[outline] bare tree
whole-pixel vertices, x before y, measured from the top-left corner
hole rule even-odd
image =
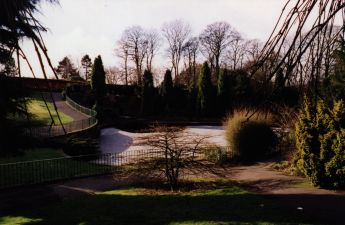
[[[245,45],[246,47],[246,61],[249,62],[253,62],[257,60],[260,55],[260,52],[262,48],[262,43],[257,39],[251,39],[253,40],[248,40]]]
[[[148,44],[144,30],[139,26],[132,26],[134,27],[127,28],[123,33],[121,40],[121,46],[126,48],[123,49],[124,57],[129,56],[129,60],[130,58],[134,63],[136,69],[137,81],[137,85],[141,85],[142,80],[142,76],[143,62],[147,53]],[[124,51],[128,50],[127,53]]]
[[[172,64],[172,70],[173,68],[175,79],[179,74],[179,66],[182,55],[183,47],[186,41],[190,35],[191,33],[191,29],[190,25],[180,20],[176,20],[169,23],[165,23],[162,28],[163,35],[167,41],[168,43],[168,47],[167,52]]]
[[[115,52],[116,56],[120,58],[122,60],[121,65],[122,73],[124,76],[125,85],[128,86],[129,70],[129,47],[126,41],[123,36],[117,43],[117,47],[115,48]]]
[[[123,77],[121,72],[118,67],[113,66],[115,67],[108,67],[105,69],[106,75],[106,80],[107,84],[119,84],[124,83],[124,77]]]
[[[185,59],[185,67],[188,72],[188,87],[195,87],[196,83],[196,60],[199,48],[199,41],[197,37],[192,37],[184,44],[183,49],[183,55]],[[192,84],[189,82],[192,81]]]
[[[145,35],[147,43],[146,63],[146,68],[148,71],[152,71],[152,64],[154,56],[157,54],[157,50],[158,51],[161,44],[161,39],[158,32],[155,30],[148,30]]]
[[[153,134],[142,137],[137,144],[142,145],[149,146],[152,155],[154,159],[153,169],[155,169],[163,172],[170,186],[171,190],[176,191],[179,187],[179,180],[184,169],[189,169],[196,165],[201,165],[198,159],[202,158],[203,151],[207,145],[206,139],[209,137],[205,136],[200,136],[187,132],[180,128],[176,127],[171,127],[162,126],[153,128]]]
[[[225,64],[230,64],[229,67],[234,70],[242,68],[244,63],[246,52],[246,46],[247,42],[241,37],[239,36],[231,42],[228,49],[227,50],[224,57],[225,59]]]
[[[202,52],[211,64],[211,70],[215,69],[215,78],[217,82],[219,74],[220,68],[220,60],[225,50],[233,40],[239,39],[240,34],[226,22],[216,22],[207,26],[204,31],[200,35],[200,40]]]

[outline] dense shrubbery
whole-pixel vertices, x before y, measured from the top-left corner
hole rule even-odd
[[[230,116],[227,120],[225,125],[226,129],[226,138],[231,148],[231,150],[236,158],[242,161],[252,161],[262,159],[268,156],[274,149],[276,145],[277,139],[271,127],[272,121],[270,114],[258,112],[247,121],[248,115],[251,115],[251,111],[244,110],[242,111],[235,111],[233,116]]]
[[[314,107],[307,98],[305,98],[303,107],[299,114],[298,120],[296,124],[296,146],[298,150],[295,161],[297,167],[303,174],[309,178],[314,185],[329,188],[345,188],[345,107],[343,101],[336,101],[333,103],[333,107],[328,107],[322,100],[318,100]]]

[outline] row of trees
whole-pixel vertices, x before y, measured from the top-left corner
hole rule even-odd
[[[206,60],[199,70],[197,77],[197,84],[195,88],[186,89],[183,85],[177,84],[173,82],[173,74],[171,70],[165,71],[164,79],[158,87],[154,87],[152,78],[153,76],[151,72],[147,70],[144,72],[141,99],[142,97],[142,114],[145,116],[151,116],[162,113],[163,115],[174,116],[180,115],[187,116],[216,117],[223,116],[227,113],[231,112],[237,107],[249,106],[250,107],[260,107],[258,104],[265,96],[260,93],[259,85],[261,84],[254,79],[251,79],[249,74],[244,70],[230,70],[226,68],[221,68],[219,78],[217,84],[212,83],[212,78],[211,67]],[[284,86],[279,92],[280,95],[272,101],[282,104],[297,104],[299,95],[297,89]],[[269,89],[272,89],[278,84],[270,82]]]
[[[163,24],[161,31],[153,30],[146,30],[139,26],[132,26],[123,31],[121,38],[117,41],[115,53],[121,62],[117,71],[122,83],[126,85],[134,83],[140,85],[142,82],[143,70],[153,71],[153,61],[155,56],[159,53],[161,48],[165,46],[165,56],[170,60],[170,66],[167,67],[172,71],[174,80],[187,81],[186,85],[195,87],[197,84],[197,70],[198,64],[206,59],[210,65],[212,82],[216,84],[219,76],[221,67],[234,70],[243,68],[247,66],[257,58],[259,53],[261,44],[258,40],[247,40],[227,22],[216,22],[209,25],[197,36],[193,36],[191,26],[182,20],[177,20]],[[189,79],[177,79],[182,73],[189,77]]]

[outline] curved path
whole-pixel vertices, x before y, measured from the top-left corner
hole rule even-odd
[[[69,116],[73,118],[74,121],[77,121],[87,119],[91,117],[78,111],[73,108],[66,103],[67,102],[63,100],[61,93],[52,93],[53,97],[54,100],[59,111],[60,111]]]

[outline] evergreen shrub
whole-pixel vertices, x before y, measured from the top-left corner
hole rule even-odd
[[[295,157],[295,166],[316,186],[328,188],[345,188],[345,131],[344,127],[345,115],[345,104],[341,101],[334,101],[333,106],[329,107],[322,100],[318,100],[313,106],[308,98],[305,98],[303,107],[300,111],[295,130],[297,153]]]

